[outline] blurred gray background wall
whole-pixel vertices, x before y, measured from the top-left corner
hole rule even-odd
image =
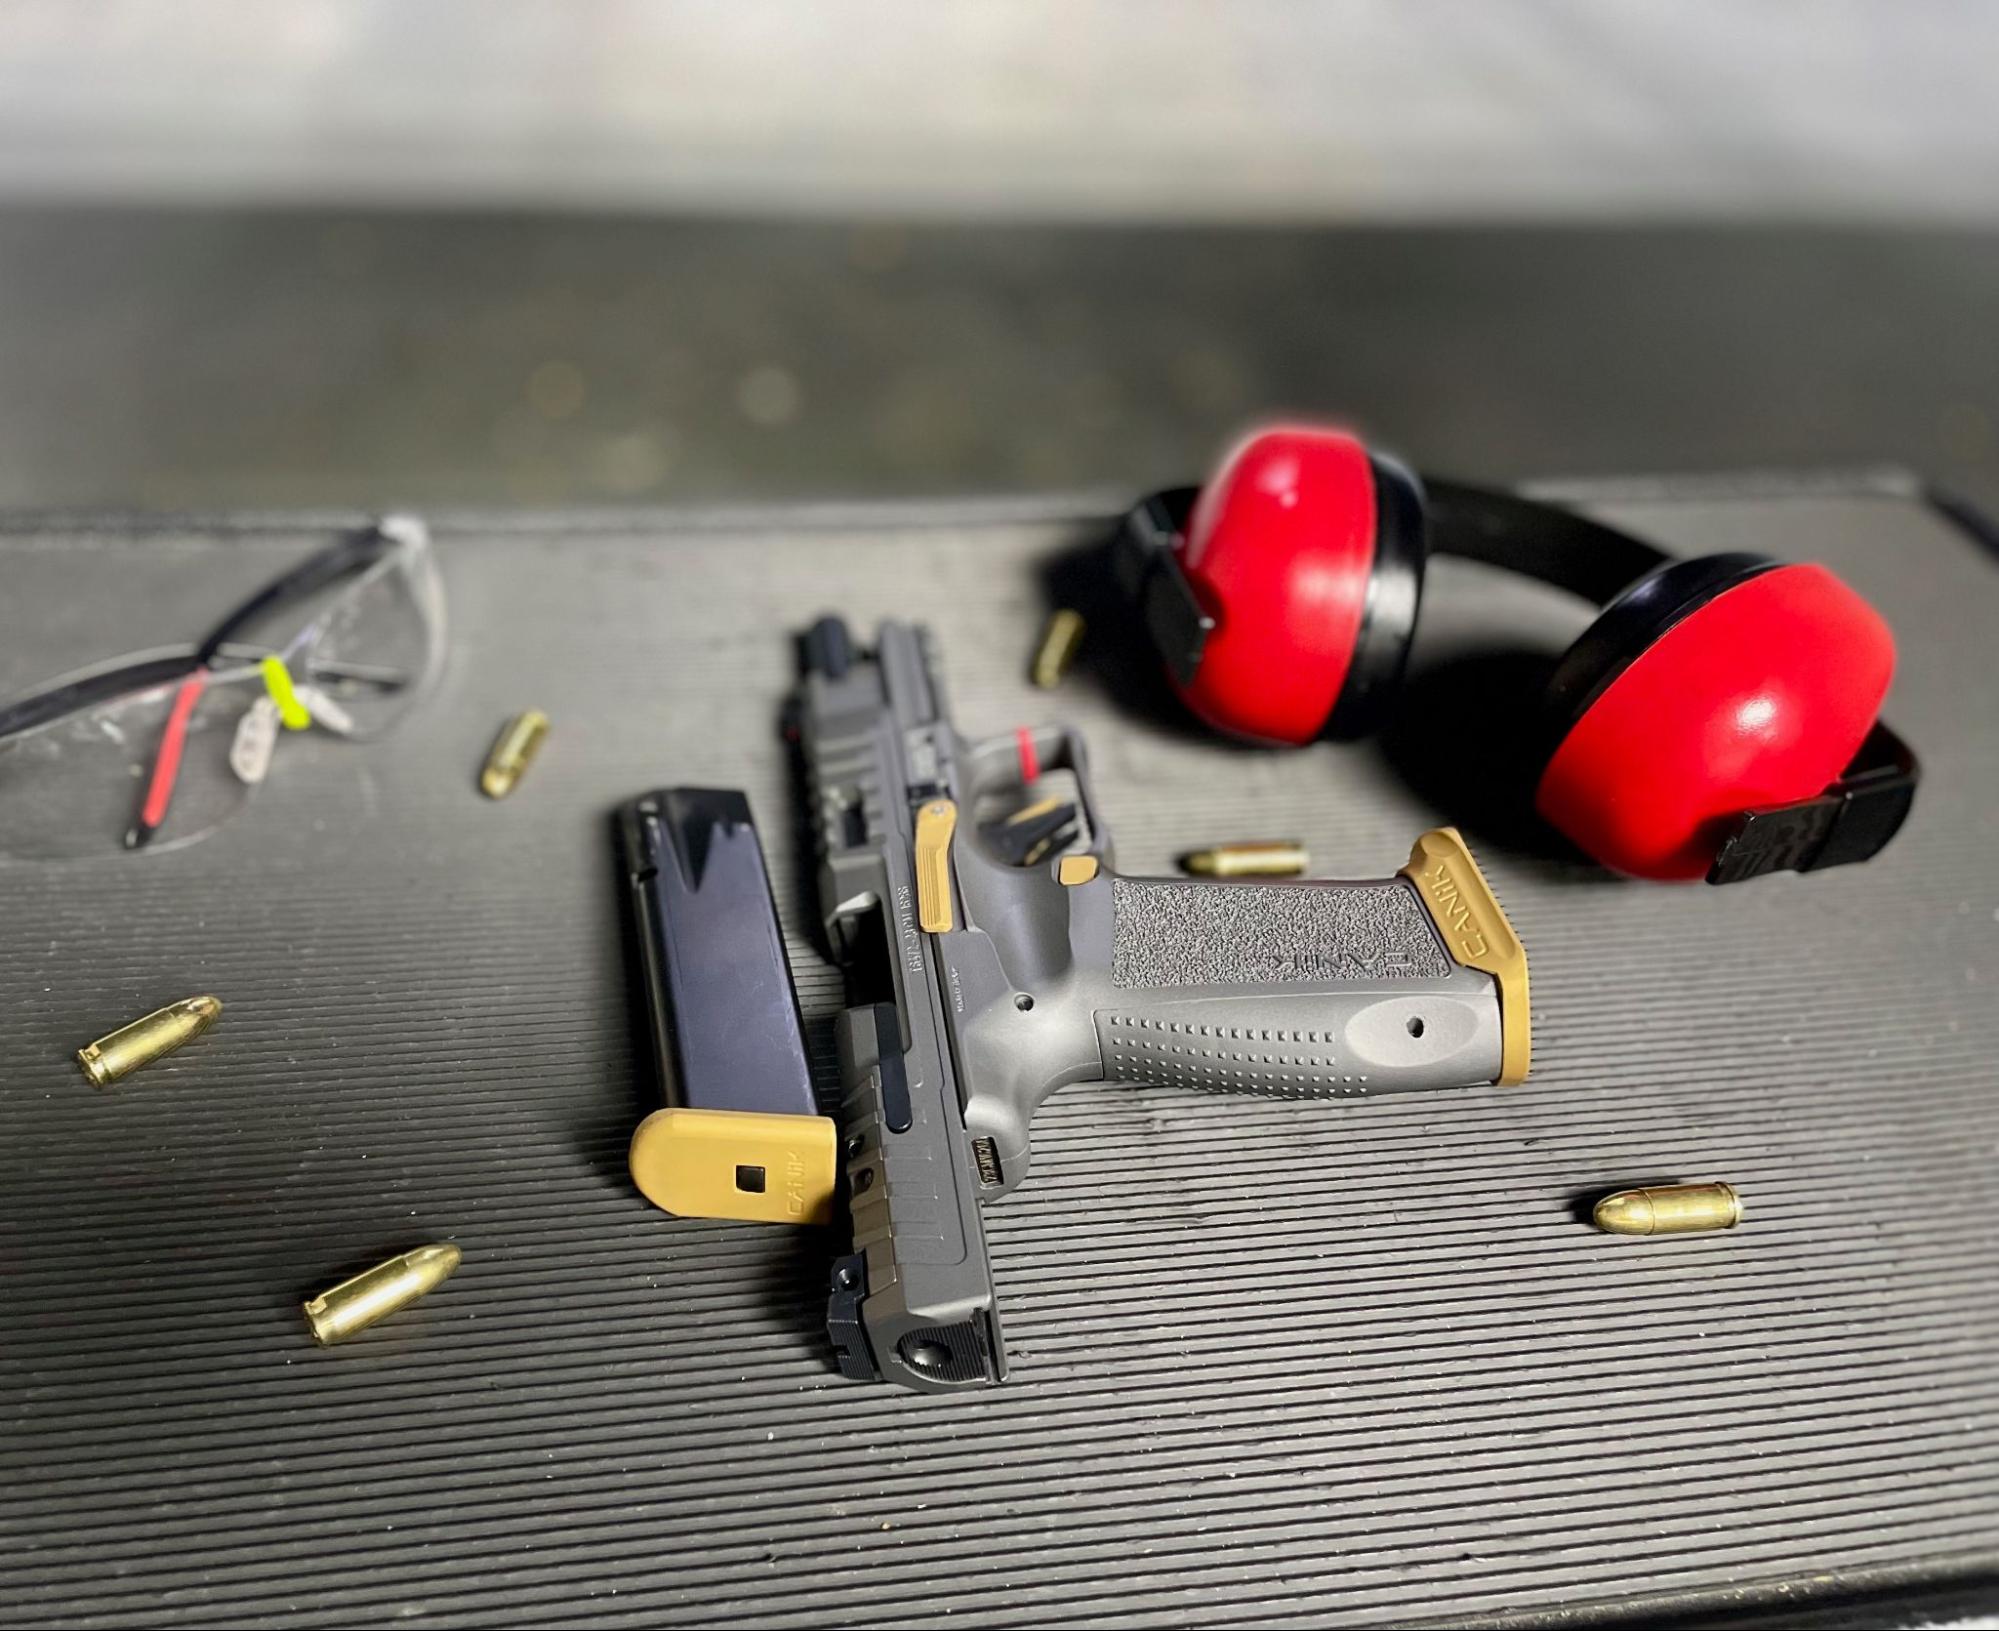
[[[610,501],[1128,485],[1194,473],[1240,421],[1275,409],[1352,418],[1425,462],[1493,475],[1899,461],[1999,499],[1998,12],[1973,4],[1274,3],[726,4],[65,4],[34,0],[0,10],[0,502],[15,505]]]

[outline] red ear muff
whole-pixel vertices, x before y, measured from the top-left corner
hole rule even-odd
[[[1745,810],[1814,798],[1840,777],[1873,727],[1895,666],[1892,634],[1879,614],[1828,570],[1815,565],[1776,565],[1750,556],[1672,562],[1642,580],[1609,606],[1557,671],[1551,690],[1575,715],[1541,775],[1535,803],[1541,814],[1591,855],[1619,871],[1654,879],[1694,879],[1706,874],[1733,822]]]
[[[1736,882],[1778,870],[1810,871],[1871,859],[1908,816],[1920,773],[1914,751],[1876,717],[1895,663],[1892,638],[1882,618],[1826,570],[1737,554],[1668,561],[1655,546],[1565,507],[1469,485],[1417,479],[1339,431],[1291,426],[1258,432],[1237,447],[1205,489],[1173,488],[1145,496],[1122,519],[1103,560],[1184,701],[1211,726],[1264,743],[1300,745],[1322,734],[1357,738],[1380,725],[1402,677],[1414,627],[1429,550],[1520,573],[1605,607],[1559,664],[1550,686],[1549,752],[1536,787],[1539,813],[1608,866],[1642,877]]]
[[[1177,548],[1179,566],[1201,610],[1213,621],[1192,672],[1174,676],[1183,698],[1200,717],[1222,730],[1269,743],[1303,745],[1331,727],[1337,734],[1365,734],[1399,679],[1420,590],[1422,555],[1421,498],[1413,480],[1342,432],[1280,426],[1257,433],[1238,446],[1200,492]]]

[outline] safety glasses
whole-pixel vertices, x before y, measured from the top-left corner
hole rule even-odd
[[[444,601],[425,526],[414,517],[396,516],[329,544],[243,601],[196,644],[144,652],[72,673],[0,707],[0,858],[44,860],[183,846],[208,834],[244,805],[278,758],[292,754],[281,740],[296,731],[327,740],[366,741],[391,728],[435,682],[444,654]]]

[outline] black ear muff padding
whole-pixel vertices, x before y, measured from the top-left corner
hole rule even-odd
[[[1625,587],[1565,652],[1550,677],[1545,694],[1545,739],[1550,754],[1607,688],[1670,628],[1729,589],[1777,566],[1772,558],[1746,552],[1730,552],[1664,562]]]
[[[1374,554],[1363,615],[1347,674],[1326,726],[1326,734],[1341,740],[1356,740],[1372,735],[1385,723],[1406,670],[1419,609],[1428,547],[1425,503],[1421,483],[1413,473],[1392,459],[1373,453],[1369,458],[1375,493]]]

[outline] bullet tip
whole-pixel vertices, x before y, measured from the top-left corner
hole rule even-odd
[[[1627,1235],[1648,1235],[1653,1232],[1654,1214],[1651,1200],[1641,1191],[1622,1191],[1605,1197],[1596,1203],[1592,1216],[1596,1227],[1606,1232]]]
[[[450,1275],[462,1262],[462,1250],[454,1243],[432,1243],[418,1248],[407,1254],[408,1260],[432,1279],[433,1285]]]
[[[1212,851],[1197,851],[1185,854],[1180,861],[1181,868],[1187,873],[1198,876],[1214,875],[1216,868],[1215,857]]]

